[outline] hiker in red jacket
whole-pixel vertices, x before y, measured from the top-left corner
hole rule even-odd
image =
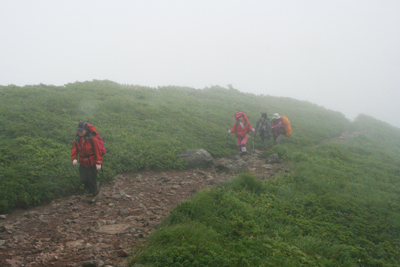
[[[243,112],[236,112],[235,117],[236,121],[232,128],[233,129],[228,130],[228,133],[231,133],[236,132],[237,142],[236,146],[237,145],[239,149],[240,153],[244,153],[247,151],[246,146],[247,141],[248,137],[248,132],[254,132],[255,130],[256,129],[252,128],[249,122],[245,113]]]
[[[79,122],[77,129],[77,133],[76,137],[73,142],[71,154],[71,160],[73,165],[77,165],[77,157],[79,153],[79,168],[80,178],[81,182],[85,185],[85,190],[87,190],[90,195],[88,196],[94,198],[99,192],[99,188],[96,181],[97,177],[97,173],[100,169],[103,161],[102,156],[103,154],[100,147],[98,138],[96,136],[98,133],[94,126],[91,125],[86,122]]]

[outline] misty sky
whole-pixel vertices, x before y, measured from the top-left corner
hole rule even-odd
[[[78,81],[107,79],[124,84],[133,84],[154,87],[172,85],[202,88],[212,85],[225,87],[229,84],[243,92],[279,96],[285,96],[307,101],[341,112],[351,119],[362,113],[400,127],[400,108],[398,104],[400,97],[400,1],[337,0],[315,1],[302,0],[294,1],[177,0],[85,1],[39,1],[0,0],[0,85],[54,84],[61,85]]]

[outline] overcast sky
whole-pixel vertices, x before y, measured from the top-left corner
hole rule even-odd
[[[133,84],[153,87],[171,85],[195,87],[200,89],[212,85],[225,87],[229,84],[243,92],[279,96],[285,96],[308,101],[345,114],[349,119],[354,119],[360,112],[400,127],[400,1],[337,0],[316,1],[300,0],[294,1],[176,0],[76,1],[72,0],[40,1],[0,0],[0,85],[54,84],[61,85],[77,81],[108,79],[123,84]]]

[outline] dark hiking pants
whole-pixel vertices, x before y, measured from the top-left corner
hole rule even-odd
[[[268,150],[269,146],[268,146],[270,138],[262,135],[259,136],[261,136],[262,144],[263,144],[262,147],[263,150]]]
[[[91,194],[97,195],[99,190],[97,184],[96,180],[97,178],[97,172],[96,167],[95,165],[90,167],[89,168],[82,165],[79,166],[80,179],[81,181],[84,185],[85,190],[86,190]]]

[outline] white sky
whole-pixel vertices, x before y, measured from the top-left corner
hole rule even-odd
[[[40,1],[0,0],[0,85],[16,84],[20,86],[39,83],[61,85],[72,82],[99,79],[106,79],[125,84],[135,84],[152,87],[170,85],[185,86],[200,88],[212,85],[219,85],[225,87],[229,84],[243,92],[291,97],[296,99],[309,101],[344,114],[351,120],[361,113],[366,114],[400,127],[400,74],[400,1],[340,0],[255,1],[251,0],[163,0],[97,1],[74,0]]]

